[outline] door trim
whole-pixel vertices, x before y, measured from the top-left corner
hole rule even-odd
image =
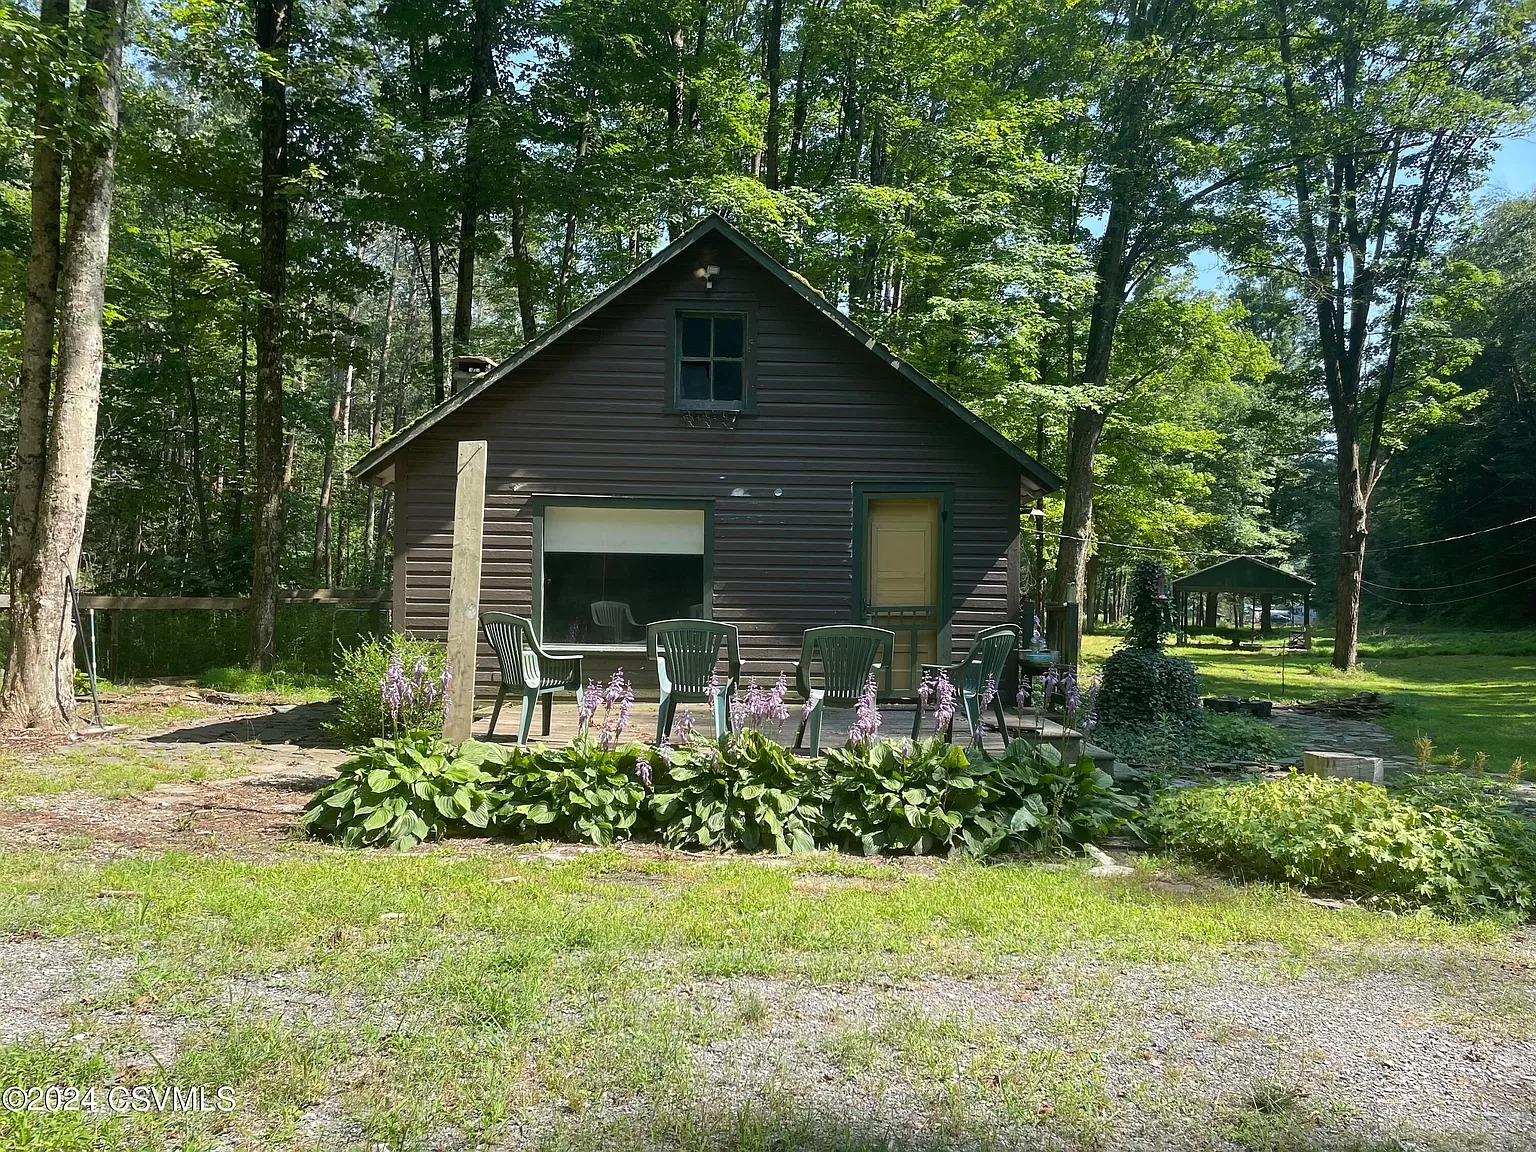
[[[868,534],[869,507],[871,500],[886,497],[934,497],[939,501],[940,543],[938,582],[938,622],[937,661],[948,663],[951,659],[951,628],[954,610],[952,588],[954,484],[945,482],[907,481],[903,482],[857,482],[852,485],[853,507],[853,537],[852,562],[853,571],[852,622],[863,625],[867,608]]]

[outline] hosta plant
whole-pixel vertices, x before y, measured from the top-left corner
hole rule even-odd
[[[656,791],[648,798],[651,817],[664,842],[675,847],[734,847],[748,852],[770,850],[780,854],[813,850],[817,845],[823,819],[817,767],[754,729],[732,734],[720,745],[697,740],[680,749],[661,750],[653,766]]]
[[[471,742],[462,751],[498,775],[491,826],[516,838],[588,841],[602,846],[634,835],[649,781],[649,749],[635,742],[608,748],[597,736],[583,736],[567,746],[519,748]]]
[[[316,792],[297,823],[308,834],[334,840],[347,847],[371,845],[404,849],[441,837],[457,823],[485,829],[489,818],[491,777],[473,762],[456,758],[453,747],[436,736],[419,734],[376,739],[341,766],[339,777]]]
[[[993,794],[992,811],[996,826],[990,837],[976,848],[983,855],[1001,851],[1036,853],[1079,847],[1108,834],[1134,829],[1133,820],[1137,812],[1137,801],[1118,790],[1112,777],[1087,756],[1067,764],[1054,746],[1014,739],[1000,757],[976,750],[970,754],[972,773]]]
[[[831,841],[843,848],[869,855],[884,853],[919,854],[973,852],[993,834],[997,826],[987,807],[996,798],[989,782],[977,778],[964,751],[938,738],[914,743],[910,740],[855,744],[829,751],[826,758],[828,829]]]

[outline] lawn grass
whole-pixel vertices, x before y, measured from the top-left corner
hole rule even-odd
[[[1206,694],[1248,696],[1287,701],[1301,701],[1377,690],[1393,698],[1397,709],[1378,722],[1399,741],[1405,755],[1411,755],[1415,737],[1422,734],[1434,741],[1436,763],[1451,764],[1456,753],[1467,763],[1480,751],[1488,753],[1490,770],[1502,774],[1517,757],[1536,765],[1536,630],[1507,633],[1374,633],[1362,640],[1360,666],[1354,673],[1343,673],[1331,668],[1332,637],[1320,636],[1311,652],[1286,652],[1279,641],[1260,650],[1186,646],[1169,649],[1196,662]],[[1091,635],[1084,639],[1084,664],[1097,667],[1119,641],[1114,635]]]
[[[1509,953],[1499,926],[1322,907],[1280,890],[1205,882],[1169,893],[1151,871],[1106,881],[1080,865],[938,863],[924,870],[830,856],[795,861],[651,859],[608,850],[561,862],[432,851],[399,855],[299,846],[272,864],[170,853],[99,862],[60,851],[0,854],[0,938],[43,947],[66,940],[115,977],[94,979],[63,1043],[0,1043],[0,1083],[234,1086],[241,1105],[233,1115],[145,1113],[99,1120],[0,1113],[0,1146],[64,1152],[104,1149],[474,1147],[478,1138],[508,1139],[507,1124],[532,1126],[542,1147],[876,1148],[885,1144],[840,1115],[808,1116],[793,1083],[800,1050],[775,1056],[777,1036],[809,987],[853,994],[870,1005],[859,1017],[827,1016],[818,1059],[862,1094],[886,1085],[937,1129],[903,1148],[989,1143],[989,1126],[1000,1121],[1070,1147],[1100,1147],[1128,1103],[1109,1092],[1102,1061],[1144,1041],[1119,1014],[1112,979],[1132,967],[1175,985],[1255,964],[1280,981],[1310,970],[1417,970],[1428,950],[1435,971],[1493,980]],[[1258,1124],[1238,1103],[1191,1098],[1170,1081],[1162,1106],[1182,1124]],[[738,1052],[767,1069],[768,1093],[715,1098],[704,1070]],[[914,1011],[897,987],[954,987],[947,1014]],[[967,1003],[981,996],[1007,995],[1017,1018],[978,1022]],[[1065,974],[1059,1001],[1031,1010],[1028,991]]]
[[[20,799],[78,793],[117,800],[147,791],[160,784],[194,783],[239,776],[250,770],[240,745],[212,747],[207,751],[154,752],[119,744],[84,743],[27,757],[0,753],[0,804],[13,804]]]

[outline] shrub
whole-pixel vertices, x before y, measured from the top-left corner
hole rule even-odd
[[[1536,909],[1536,836],[1491,783],[1461,782],[1452,777],[1421,778],[1398,796],[1376,785],[1293,773],[1280,780],[1182,790],[1162,796],[1147,819],[1149,833],[1166,849],[1231,871],[1237,875],[1378,898],[1393,904],[1420,904],[1456,916],[1512,912],[1526,918]]]
[[[817,763],[800,758],[758,731],[748,730],[731,735],[718,747],[702,740],[669,752],[653,766],[657,787],[649,802],[650,813],[664,842],[673,847],[736,847],[748,852],[770,848],[779,854],[814,850],[822,830],[823,819]]]
[[[1087,756],[1065,765],[1060,752],[1053,746],[1014,740],[1000,758],[978,751],[971,752],[973,770],[983,785],[998,798],[991,804],[997,827],[987,841],[977,847],[980,855],[1001,851],[1036,853],[1054,851],[1066,846],[1079,847],[1097,838],[1124,830],[1135,830],[1131,822],[1139,806],[1133,798],[1119,791],[1112,777]]]
[[[645,797],[644,783],[649,771],[645,746],[631,743],[611,749],[595,738],[584,737],[562,748],[520,748],[470,741],[461,748],[460,755],[496,774],[491,820],[493,828],[518,838],[579,840],[604,846],[633,832]]]
[[[827,753],[828,838],[838,846],[869,855],[886,852],[905,854],[974,852],[996,832],[996,823],[988,814],[988,803],[996,794],[974,774],[964,750],[937,738],[919,742],[856,744]]]
[[[1165,722],[1192,723],[1198,715],[1200,694],[1198,675],[1193,661],[1148,649],[1125,648],[1112,653],[1100,671],[1101,683],[1097,704],[1100,724],[1108,727]]]
[[[339,653],[336,683],[339,701],[338,718],[330,729],[348,743],[363,743],[375,737],[391,734],[396,726],[406,731],[434,734],[442,731],[442,711],[440,695],[429,691],[429,685],[442,685],[446,659],[443,647],[438,643],[395,633],[383,638],[371,637]],[[397,719],[391,717],[389,703],[382,696],[381,689],[392,662],[397,659],[411,689],[411,696],[401,701]]]
[[[1129,627],[1127,637],[1127,647],[1138,650],[1160,652],[1171,627],[1170,602],[1163,591],[1168,581],[1168,568],[1158,560],[1142,559],[1134,566],[1129,580],[1128,597]]]
[[[435,736],[416,734],[387,739],[378,737],[341,766],[339,777],[316,792],[297,823],[305,833],[337,841],[347,847],[374,845],[407,849],[418,843],[439,839],[458,821],[480,829],[488,825],[491,798],[488,789],[493,780],[471,760],[456,756],[453,747]]]

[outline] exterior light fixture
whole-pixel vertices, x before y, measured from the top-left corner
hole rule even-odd
[[[694,273],[695,277],[703,280],[706,289],[712,289],[713,283],[713,278],[719,274],[721,270],[719,266],[711,264],[696,268]]]

